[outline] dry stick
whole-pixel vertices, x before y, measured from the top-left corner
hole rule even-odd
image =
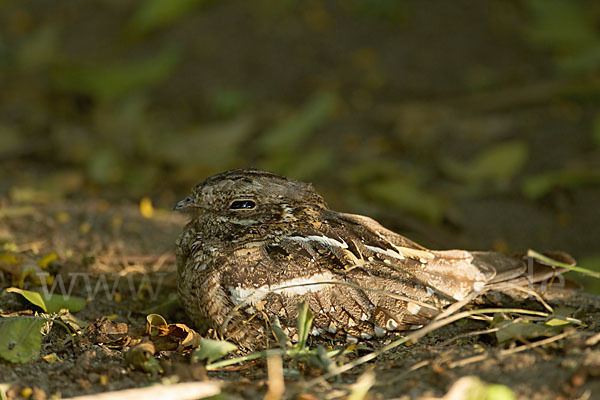
[[[515,285],[509,285],[505,288],[507,289],[520,291],[525,293],[536,298],[537,301],[542,304],[543,307],[547,309],[550,313],[554,312],[553,308],[549,305],[539,293],[534,290],[530,289],[526,287]],[[550,285],[547,286],[550,287]]]
[[[573,328],[558,335],[532,343],[530,343],[510,349],[503,350],[498,353],[500,357],[509,355],[548,344],[562,339],[576,332]],[[489,353],[471,357],[463,359],[453,362],[448,365],[449,368],[461,367],[475,362],[483,361],[489,357]]]
[[[431,322],[445,318],[456,312],[469,303],[477,297],[485,293],[487,290],[481,291],[475,291],[471,293],[463,299],[457,302],[452,304],[448,307],[441,313],[433,318]]]
[[[108,392],[90,395],[81,396],[70,398],[70,400],[137,400],[147,398],[151,398],[163,400],[190,400],[215,396],[221,393],[221,384],[214,382],[188,382],[186,383],[164,385],[156,385],[147,387]]]
[[[424,360],[414,364],[409,368],[403,371],[396,376],[388,380],[379,382],[374,385],[377,386],[389,386],[394,384],[399,381],[403,380],[406,376],[415,371],[428,365],[432,364],[432,360]]]
[[[494,328],[490,328],[488,329],[475,331],[457,335],[440,343],[439,344],[440,347],[444,347],[448,345],[458,339],[463,338],[482,335],[496,332],[506,327],[496,327]],[[514,323],[516,321],[510,321]]]
[[[599,334],[595,334],[595,335],[587,339],[586,338],[585,345],[588,346],[593,346],[600,342],[600,332]]]
[[[95,257],[99,261],[113,262],[132,263],[154,263],[160,260],[163,260],[163,262],[175,262],[175,256],[170,253],[162,253],[160,254],[138,255],[105,255]]]
[[[502,312],[509,313],[515,313],[528,314],[542,316],[548,316],[548,313],[522,309],[508,308],[488,309],[483,309],[467,311],[452,315],[442,319],[435,320],[424,327],[404,337],[385,346],[376,352],[370,353],[357,359],[352,362],[340,366],[327,373],[304,384],[305,389],[321,383],[330,378],[345,372],[357,366],[370,361],[376,358],[380,355],[397,347],[409,341],[416,341],[429,333],[458,320],[468,317],[475,314],[496,313]],[[446,314],[446,310],[445,312],[441,314]],[[572,319],[579,322],[578,320]]]
[[[283,372],[283,366],[282,359],[280,355],[272,355],[267,358],[268,386],[268,390],[263,400],[279,400],[282,396],[285,390],[285,386]]]
[[[206,365],[206,370],[214,370],[231,365],[237,364],[246,361],[254,360],[260,358],[272,356],[277,355],[281,356],[287,353],[287,351],[283,349],[270,349],[258,352],[252,353],[245,356],[229,359],[224,360]]]
[[[439,344],[440,347],[446,346],[456,340],[461,338],[481,335],[486,334],[493,333],[506,328],[510,326],[523,321],[523,318],[517,318],[510,321],[505,325],[501,327],[496,327],[477,331],[469,332],[455,336]]]

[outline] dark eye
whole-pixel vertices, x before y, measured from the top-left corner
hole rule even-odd
[[[251,209],[255,208],[256,205],[254,201],[250,200],[236,200],[236,201],[231,202],[230,209]]]

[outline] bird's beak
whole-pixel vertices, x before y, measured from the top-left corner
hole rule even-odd
[[[176,203],[174,207],[173,206],[173,210],[182,211],[190,208],[193,204],[193,199],[189,196],[184,199]]]

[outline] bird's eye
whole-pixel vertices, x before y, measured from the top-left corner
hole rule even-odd
[[[231,203],[230,208],[231,209],[251,209],[255,208],[256,205],[254,201],[250,200],[236,200]]]

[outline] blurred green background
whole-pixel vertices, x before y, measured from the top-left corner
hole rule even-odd
[[[203,178],[229,168],[255,166],[313,183],[335,209],[371,215],[386,225],[434,247],[496,248],[500,250],[563,249],[577,256],[585,267],[600,268],[600,3],[596,1],[546,0],[451,1],[335,0],[110,0],[58,1],[0,0],[0,194],[13,203],[97,198],[135,202],[148,195],[158,207],[168,208]]]

